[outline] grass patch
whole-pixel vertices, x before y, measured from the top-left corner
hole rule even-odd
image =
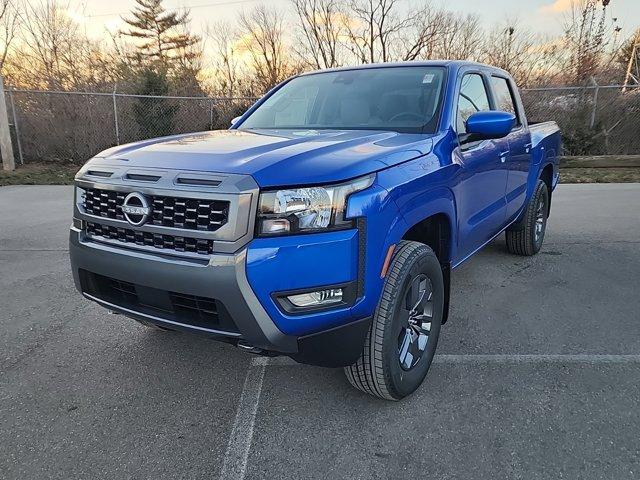
[[[0,169],[0,186],[15,185],[72,185],[75,174],[80,167],[76,165],[64,164],[28,164],[17,168],[14,172],[8,172]],[[560,171],[560,183],[640,183],[640,167],[583,167],[565,166],[562,161]]]
[[[560,162],[561,168],[626,168],[633,167],[640,168],[640,155],[602,155],[600,156],[565,156],[561,157]]]
[[[76,165],[62,164],[28,164],[17,168],[12,172],[5,171],[0,169],[0,186],[15,185],[72,185],[75,174],[80,167]]]
[[[560,183],[640,183],[640,168],[629,167],[625,168],[560,168]]]

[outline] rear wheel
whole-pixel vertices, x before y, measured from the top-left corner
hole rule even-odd
[[[441,266],[434,252],[426,245],[416,242],[403,241],[399,243],[388,272],[382,294],[363,348],[361,356],[355,364],[345,368],[346,377],[353,386],[367,393],[388,400],[399,400],[415,391],[421,384],[430,367],[436,348],[443,316],[444,286]]]
[[[516,225],[506,231],[506,239],[507,249],[513,254],[525,256],[530,256],[538,253],[543,243],[545,234],[549,207],[549,193],[547,185],[543,181],[538,180],[535,191],[526,208],[523,219]]]

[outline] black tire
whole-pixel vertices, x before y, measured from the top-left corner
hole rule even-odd
[[[514,254],[524,256],[532,256],[539,252],[543,243],[546,229],[549,207],[549,193],[547,185],[541,180],[538,180],[534,193],[528,204],[523,217],[518,224],[506,230],[506,242],[508,251]]]
[[[363,347],[363,351],[356,363],[345,368],[346,377],[354,387],[374,396],[388,400],[399,400],[415,391],[422,383],[430,367],[436,348],[443,316],[444,296],[444,286],[441,265],[432,249],[421,243],[410,241],[402,241],[398,244],[388,271],[381,296]],[[411,312],[416,311],[415,307],[408,312],[409,295],[414,294],[416,281],[422,284],[424,278],[428,279],[432,294],[427,299],[429,306],[422,311],[430,310],[430,316],[418,315],[423,319],[430,318],[427,341],[413,367],[404,348],[405,343],[399,344],[412,331],[419,336],[428,330],[421,329],[427,325],[420,320],[419,334],[416,330],[410,330]]]

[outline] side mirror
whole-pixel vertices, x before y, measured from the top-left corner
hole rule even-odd
[[[236,116],[238,117],[234,117],[231,121],[231,126],[232,126],[238,122],[240,120],[241,116]]]
[[[512,113],[501,111],[483,111],[475,113],[468,118],[466,122],[466,128],[467,132],[474,140],[495,139],[504,137],[510,133],[516,123],[516,116]]]

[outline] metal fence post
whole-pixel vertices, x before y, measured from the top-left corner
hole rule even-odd
[[[9,90],[10,103],[11,105],[14,128],[20,163],[22,165],[24,165],[23,151],[22,150],[21,139],[19,126],[14,99],[13,91]]]
[[[210,99],[209,103],[210,105],[210,126],[209,130],[213,130],[213,99]]]
[[[114,118],[115,132],[117,145],[120,145],[120,136],[119,132],[118,113],[117,106],[116,93],[117,85],[114,85],[113,94],[112,92],[113,106]]]
[[[595,79],[591,76],[591,81],[595,88],[593,102],[593,106],[591,114],[590,123],[590,128],[593,129],[595,125],[596,115],[598,104],[599,86]]]
[[[0,75],[0,153],[2,157],[3,169],[7,171],[11,171],[15,170],[15,163],[11,139],[6,102],[4,90],[3,78]]]

